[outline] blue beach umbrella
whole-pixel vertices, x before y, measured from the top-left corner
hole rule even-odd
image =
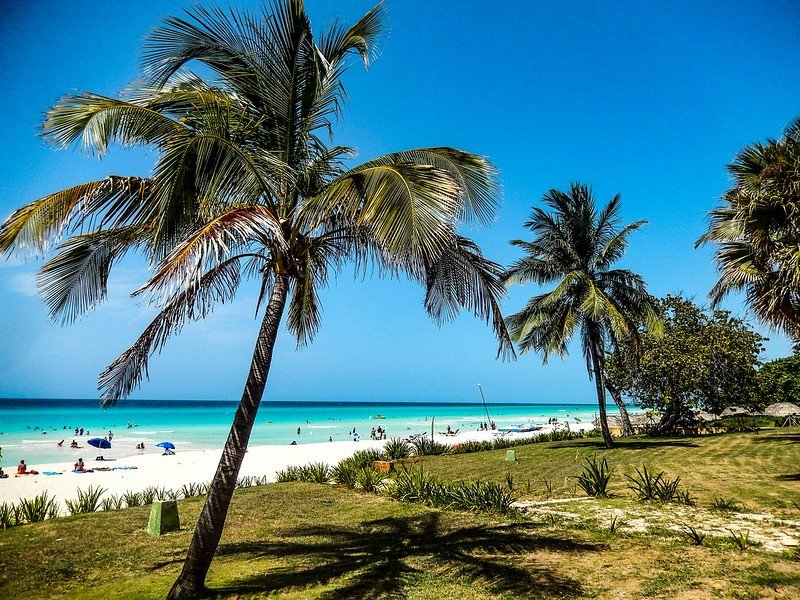
[[[92,438],[87,441],[88,444],[97,448],[102,449],[111,449],[111,443],[107,439],[103,438]]]
[[[166,441],[165,442],[161,442],[154,445],[157,447],[161,447],[167,449],[175,449],[175,447],[173,443]]]
[[[104,438],[93,438],[86,441],[88,444],[102,450],[103,449],[111,449],[111,442]],[[95,459],[97,460],[105,460],[102,455],[102,454]]]

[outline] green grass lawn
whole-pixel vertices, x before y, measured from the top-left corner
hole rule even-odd
[[[608,453],[589,440],[516,447],[519,462],[510,466],[516,482],[529,478],[540,483],[524,495],[544,500],[549,495],[540,480],[546,476],[556,483],[552,497],[570,496],[570,477],[579,472],[582,457],[593,452],[603,453],[616,470],[612,485],[617,496],[608,500],[570,503],[568,508],[586,518],[544,519],[539,515],[511,518],[432,509],[328,485],[293,483],[270,485],[236,491],[225,532],[207,584],[219,598],[485,598],[787,598],[800,597],[800,562],[792,552],[774,553],[755,545],[743,552],[723,538],[710,539],[702,546],[693,546],[685,535],[657,524],[644,532],[622,528],[612,533],[605,521],[589,518],[586,505],[616,510],[652,510],[633,500],[621,480],[621,473],[643,463],[682,477],[700,502],[697,514],[704,515],[702,504],[715,496],[735,497],[751,510],[800,519],[800,512],[790,501],[800,501],[800,433],[796,430],[673,440],[631,439]],[[154,539],[145,533],[148,507],[61,518],[0,531],[0,598],[162,598],[178,573],[190,536],[189,528]],[[505,483],[505,451],[424,459],[425,470],[454,480],[491,479]],[[201,497],[179,502],[183,524],[191,526],[200,511]]]

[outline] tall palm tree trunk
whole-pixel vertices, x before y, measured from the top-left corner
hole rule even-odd
[[[196,597],[204,591],[206,576],[219,543],[239,472],[247,449],[249,439],[269,373],[273,350],[286,302],[288,287],[288,278],[284,275],[277,275],[272,293],[259,333],[245,387],[205,503],[197,522],[182,571],[168,594],[168,600]]]
[[[604,378],[604,372],[600,362],[600,342],[596,334],[590,333],[592,339],[590,351],[598,400],[599,416],[602,434],[606,448],[613,448],[613,440],[608,426],[607,417]]]
[[[609,383],[607,379],[604,378],[604,382],[605,386],[618,408],[620,413],[622,424],[622,436],[628,436],[633,435],[633,430],[629,415],[621,394],[618,388]]]

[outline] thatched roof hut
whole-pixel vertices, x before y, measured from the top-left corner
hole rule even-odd
[[[741,407],[735,406],[731,406],[726,408],[720,413],[720,417],[743,416],[751,416],[753,413]]]
[[[699,411],[695,413],[695,417],[699,420],[708,422],[717,420],[719,417],[711,412],[705,411]]]
[[[793,415],[800,415],[800,408],[797,404],[786,402],[779,402],[770,405],[764,409],[763,414],[768,416],[777,417],[785,417]]]

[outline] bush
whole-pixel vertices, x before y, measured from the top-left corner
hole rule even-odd
[[[100,507],[101,502],[100,498],[107,490],[101,487],[94,488],[91,485],[86,492],[79,489],[77,491],[78,497],[76,501],[66,500],[65,502],[71,515],[91,513],[97,511]]]
[[[396,460],[410,457],[412,453],[412,446],[406,442],[399,438],[392,438],[383,446],[383,454],[387,460]]]
[[[130,508],[131,507],[135,507],[143,505],[143,501],[142,494],[137,492],[126,491],[122,496],[126,506]]]
[[[588,496],[597,497],[607,497],[607,486],[611,477],[611,469],[609,469],[605,456],[599,463],[595,456],[590,456],[585,459],[585,466],[582,474],[576,477],[578,483]]]
[[[326,483],[330,480],[331,469],[326,463],[316,462],[317,463],[312,463],[299,468],[299,480],[302,481],[312,483]]]
[[[374,461],[384,460],[384,456],[382,452],[376,449],[368,449],[355,452],[348,460],[351,460],[355,464],[357,468],[361,468],[371,466]]]
[[[378,491],[384,481],[389,476],[385,473],[378,470],[371,466],[359,469],[356,474],[356,483],[359,488],[366,492],[374,492]]]
[[[0,504],[0,529],[6,529],[20,524],[20,516],[17,507],[12,503],[4,503]]]
[[[58,507],[54,498],[49,496],[47,492],[43,492],[42,494],[37,496],[32,499],[21,499],[17,507],[17,514],[18,522],[24,522],[28,523],[44,521],[45,519],[57,517],[59,512]]]
[[[112,495],[107,497],[102,500],[100,506],[103,511],[118,510],[123,508],[123,497],[115,495]]]
[[[276,481],[280,483],[300,481],[301,474],[300,467],[290,466],[285,469],[277,472],[276,477]]]
[[[641,471],[636,467],[636,477],[625,475],[629,482],[628,487],[634,491],[640,501],[679,502],[689,505],[694,503],[688,492],[679,490],[680,476],[670,480],[663,471],[656,474],[649,471],[645,465]]]
[[[504,515],[510,511],[514,498],[510,491],[502,486],[495,483],[478,481],[471,484],[462,483],[446,484],[431,476],[426,476],[424,470],[408,470],[399,474],[394,483],[386,492],[389,496],[402,501],[420,503],[435,507],[454,508],[466,510],[496,512]]]
[[[414,440],[413,445],[415,454],[419,456],[423,456],[444,455],[449,453],[451,449],[449,445],[437,442],[433,440],[425,437]]]
[[[357,475],[360,469],[352,458],[348,458],[341,461],[332,471],[332,479],[335,483],[346,486],[351,489],[355,488]]]

